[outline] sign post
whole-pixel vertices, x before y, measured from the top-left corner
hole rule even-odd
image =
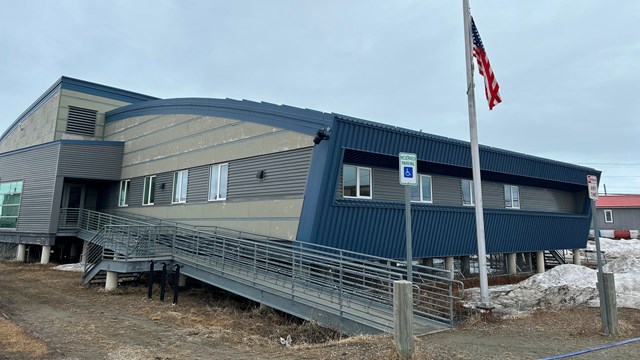
[[[597,282],[599,295],[602,330],[604,334],[610,334],[609,325],[609,318],[607,302],[607,297],[605,293],[603,268],[598,226],[596,212],[596,201],[598,198],[598,180],[596,176],[588,175],[587,178],[587,182],[589,194],[591,201],[592,220],[594,229],[594,236],[596,248],[597,264]]]
[[[410,190],[409,186],[417,186],[417,155],[413,153],[399,153],[399,180],[401,185],[405,186],[405,216],[406,238],[406,246],[407,280],[412,282],[412,245],[411,222],[411,209]]]

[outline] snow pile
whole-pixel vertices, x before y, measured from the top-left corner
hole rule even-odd
[[[65,271],[84,272],[85,263],[76,263],[74,264],[67,264],[59,265],[53,268],[53,269],[58,270]]]
[[[600,243],[601,249],[604,253],[606,261],[610,261],[626,254],[631,255],[635,255],[636,257],[640,257],[640,240],[636,239],[626,240],[617,240],[605,238],[600,237]],[[596,248],[595,246],[595,242],[589,241],[586,249],[595,252]]]
[[[597,286],[597,271],[583,266],[566,264],[554,268],[544,273],[535,275],[517,284],[492,287],[488,288],[494,312],[509,315],[514,315],[542,308],[553,308],[579,306],[599,307],[599,300]],[[601,249],[606,252],[607,263],[603,268],[604,272],[614,272],[618,307],[622,307],[640,309],[640,240],[614,240],[601,238]],[[480,292],[478,288],[466,289],[466,302],[470,307],[480,302]]]

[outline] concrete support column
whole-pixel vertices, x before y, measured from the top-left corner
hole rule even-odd
[[[580,249],[573,249],[573,264],[577,265],[581,265]]]
[[[16,261],[24,262],[26,258],[26,245],[24,244],[19,244],[17,248],[16,257]]]
[[[105,290],[108,291],[112,291],[117,289],[118,281],[118,273],[109,271],[107,271],[106,278]]]
[[[536,263],[537,273],[544,273],[545,271],[545,267],[544,252],[540,251],[538,252],[536,252]]]
[[[187,277],[183,274],[179,274],[178,285],[179,287],[183,287],[186,286]]]
[[[423,258],[421,262],[421,265],[431,267],[435,266],[434,265],[434,263],[433,258]]]
[[[514,275],[517,273],[516,258],[516,254],[514,253],[509,253],[511,254],[507,254],[507,271],[509,275]]]
[[[89,241],[83,241],[82,251],[81,256],[81,263],[86,263],[87,260],[88,250]]]
[[[470,266],[470,256],[463,256],[460,258],[461,266],[461,271],[464,277],[468,277],[471,275]]]
[[[453,257],[446,257],[445,260],[445,269],[448,271],[450,271],[450,278],[453,279],[454,279],[455,276],[454,259]]]
[[[43,245],[42,248],[41,259],[40,263],[43,264],[48,264],[49,262],[50,257],[51,247],[50,245]]]

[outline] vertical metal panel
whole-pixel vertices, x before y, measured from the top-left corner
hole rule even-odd
[[[230,162],[228,184],[228,198],[232,200],[261,197],[279,197],[283,196],[302,197],[306,184],[312,148],[300,149],[247,158]],[[264,178],[260,180],[257,176],[259,171],[264,171]]]
[[[111,143],[107,144],[98,141],[87,144],[72,143],[61,142],[60,159],[58,169],[58,175],[69,177],[85,179],[119,180],[122,168],[122,160],[124,144],[115,144]]]
[[[524,186],[519,186],[520,200],[520,205],[522,210],[558,212],[575,213],[576,207],[573,193],[564,191]]]
[[[30,232],[49,232],[50,221],[53,208],[60,205],[53,203],[56,177],[56,169],[60,147],[59,143],[51,143],[0,155],[0,181],[23,180],[23,185],[17,231]]]
[[[418,154],[419,160],[456,167],[464,170],[451,177],[433,175],[434,201],[451,204],[453,206],[412,204],[414,240],[414,254],[416,258],[427,257],[468,255],[477,253],[475,237],[475,220],[473,207],[461,207],[460,174],[470,167],[470,152],[467,145],[411,134],[399,134],[390,130],[338,120],[334,123],[327,155],[319,158],[323,162],[310,164],[312,174],[322,169],[322,180],[310,179],[310,188],[316,189],[317,200],[307,195],[304,206],[309,198],[315,209],[304,209],[299,234],[303,240],[370,254],[401,259],[405,257],[403,203],[396,201],[342,199],[335,194],[340,192],[340,175],[344,148],[394,156],[399,152],[409,149]],[[569,187],[569,183],[581,184],[586,170],[530,159],[524,155],[520,156],[484,148],[483,168],[493,170],[494,182],[487,182],[484,190],[487,203],[495,208],[485,208],[485,215],[488,253],[494,253],[584,247],[589,226],[588,209],[583,207],[581,215],[504,209],[503,186],[499,178],[505,176],[505,183],[511,183],[515,174],[519,180]],[[374,180],[374,196],[380,181]],[[541,180],[552,178],[558,183]],[[524,161],[526,165],[518,164],[518,159]],[[564,171],[572,174],[565,177]],[[307,222],[314,225],[310,229]]]
[[[208,201],[208,197],[210,166],[206,165],[207,166],[201,166],[189,169],[188,180],[187,199],[187,203],[191,204],[200,203],[204,203]]]

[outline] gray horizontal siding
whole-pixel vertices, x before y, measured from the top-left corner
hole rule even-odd
[[[521,209],[524,210],[540,211],[572,213],[576,212],[576,208],[573,193],[569,192],[549,189],[531,187],[523,186],[519,186]]]
[[[300,197],[304,194],[307,178],[312,147],[294,150],[259,156],[229,162],[228,198],[233,200],[248,198],[282,196],[291,196]],[[257,173],[262,170],[266,173],[264,179],[257,179]]]
[[[640,208],[609,208],[603,207],[596,210],[598,225],[599,229],[604,230],[614,230],[618,229],[635,230],[640,230]],[[612,210],[613,222],[607,224],[604,220],[604,210]]]
[[[573,213],[581,213],[581,204],[577,202],[584,196],[572,192],[523,186],[519,186],[521,205],[521,210]],[[394,201],[404,201],[404,189],[399,183],[397,171],[383,168],[372,168],[373,174],[373,200]],[[462,179],[458,178],[439,175],[431,175],[432,179],[433,204],[442,205],[452,205],[457,206],[462,205]],[[505,208],[504,199],[504,184],[498,182],[482,181],[483,207],[499,209]],[[335,195],[336,199],[342,199],[342,168],[338,176],[338,181]]]
[[[142,206],[143,191],[144,181],[144,177],[139,177],[130,179],[129,201],[128,205],[131,207]],[[118,199],[118,195],[119,187],[114,189],[115,191],[113,197],[115,197],[115,202],[117,205]]]
[[[51,144],[37,147],[0,156],[0,182],[23,180],[23,186],[18,223],[16,231],[48,233],[50,226],[56,178],[56,168],[60,146],[59,144]],[[60,204],[55,204],[56,208]]]
[[[155,197],[154,204],[160,206],[170,205],[172,200],[173,178],[173,172],[166,172],[157,174],[156,178],[155,187]],[[163,183],[165,185],[164,189],[160,189]],[[187,195],[189,190],[187,187]]]
[[[504,195],[504,184],[493,182],[485,181],[481,181],[482,191],[483,197],[482,199],[484,208],[505,208]]]
[[[461,180],[457,178],[438,175],[433,175],[432,180],[433,204],[452,205],[462,205],[461,184]]]
[[[399,184],[399,172],[386,169],[374,168],[373,171],[373,199],[380,200],[400,201],[404,199],[404,186]],[[342,185],[339,189],[342,190]]]
[[[97,142],[94,144],[78,144],[62,143],[60,151],[60,160],[58,168],[58,175],[75,178],[88,179],[119,180],[122,168],[122,161],[124,145],[119,146],[111,145],[104,145]]]
[[[210,171],[210,166],[208,165],[206,166],[202,166],[190,169],[189,172],[188,179],[187,202],[190,203],[202,203],[208,201],[209,175]]]
[[[304,193],[312,148],[301,149],[237,160],[229,163],[228,196],[228,201],[256,198],[287,197],[302,197]],[[210,165],[188,168],[187,204],[204,203],[208,201],[209,178]],[[156,173],[156,188],[154,205],[161,206],[171,205],[173,184],[173,172]],[[144,177],[134,177],[130,183],[129,207],[141,207],[142,203]],[[116,207],[118,202],[119,182],[107,189],[105,195],[101,197],[100,202],[101,207]],[[264,170],[266,175],[263,180],[257,179],[255,174],[260,170]],[[165,189],[160,188],[164,182]]]

